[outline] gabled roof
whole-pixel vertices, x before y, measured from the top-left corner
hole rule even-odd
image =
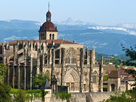
[[[109,75],[108,78],[120,78],[120,74],[118,70],[112,70]]]

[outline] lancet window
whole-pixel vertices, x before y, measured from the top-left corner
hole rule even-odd
[[[69,48],[66,52],[66,59],[65,60],[66,64],[76,64],[76,50],[73,48]]]

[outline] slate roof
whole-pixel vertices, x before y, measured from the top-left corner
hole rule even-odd
[[[46,79],[46,81],[43,87],[43,89],[51,89],[51,87],[48,81],[48,79]]]

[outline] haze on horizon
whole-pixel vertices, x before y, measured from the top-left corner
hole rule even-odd
[[[52,14],[52,21],[55,21],[60,22],[69,18],[70,17],[75,20],[79,20],[87,22],[89,22],[102,25],[116,25],[122,23],[136,23],[136,8],[135,3],[136,5],[136,0],[83,0],[58,0],[13,0],[1,0],[0,3],[0,20],[9,20],[13,19],[26,20],[30,20],[44,22],[45,20],[46,13],[48,10],[48,2],[50,2],[50,10]]]

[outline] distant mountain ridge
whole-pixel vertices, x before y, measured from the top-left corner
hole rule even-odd
[[[91,50],[94,45],[96,49],[96,52],[100,53],[109,54],[116,54],[116,55],[124,53],[120,45],[121,43],[125,45],[127,47],[132,46],[136,44],[136,24],[121,24],[114,26],[108,26],[98,25],[91,23],[84,22],[79,20],[77,21],[75,21],[70,18],[65,21],[59,22],[55,22],[55,24],[57,27],[59,32],[58,35],[58,39],[62,39],[69,40],[71,41],[76,40],[76,42],[85,45],[83,46],[88,46]],[[37,21],[18,20],[9,20],[7,21],[0,21],[0,42],[7,42],[13,40],[38,40],[39,36],[38,31],[42,23]]]

